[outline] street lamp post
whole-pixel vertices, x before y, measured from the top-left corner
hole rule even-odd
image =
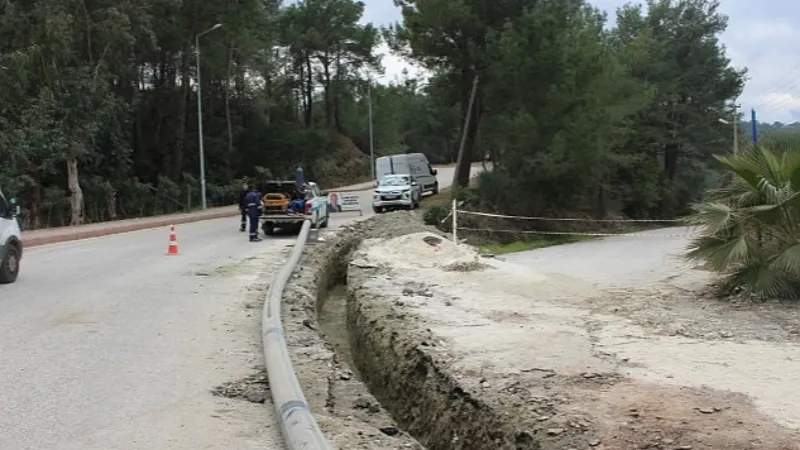
[[[738,114],[738,105],[734,105],[734,108],[732,116],[732,121],[727,120],[723,118],[719,118],[718,121],[723,124],[728,125],[732,125],[733,131],[733,154],[738,154],[739,150],[739,146]]]
[[[376,178],[375,170],[374,149],[373,119],[372,105],[371,88],[371,79],[368,79],[367,91],[368,109],[368,117],[369,137],[370,153],[371,175],[373,182]]]
[[[209,29],[196,35],[195,40],[195,45],[197,78],[197,97],[199,148],[200,171],[201,187],[201,206],[203,210],[207,210],[206,177],[205,172],[204,143],[203,128],[202,105],[201,69],[200,66],[200,50],[199,41],[202,36],[221,27],[223,25],[218,23]]]

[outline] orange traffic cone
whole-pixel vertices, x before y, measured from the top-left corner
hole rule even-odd
[[[179,249],[177,241],[175,226],[173,224],[170,228],[169,244],[168,248],[167,255],[179,255]]]

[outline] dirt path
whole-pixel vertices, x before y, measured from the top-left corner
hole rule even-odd
[[[403,321],[405,330],[429,329],[437,341],[425,350],[457,379],[465,391],[473,392],[544,441],[542,449],[695,449],[736,450],[755,449],[800,450],[800,354],[800,321],[796,310],[779,305],[723,304],[686,288],[696,283],[675,283],[674,275],[690,276],[681,266],[668,276],[636,291],[623,286],[598,286],[596,282],[541,271],[501,261],[480,260],[465,246],[457,248],[445,240],[438,248],[423,242],[424,235],[415,234],[388,241],[370,241],[356,256],[359,265],[378,271],[360,286],[361,292],[392,311],[388,320]],[[703,273],[692,273],[693,281],[703,280]]]

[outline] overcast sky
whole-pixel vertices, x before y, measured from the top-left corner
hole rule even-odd
[[[729,16],[729,28],[722,38],[734,67],[748,67],[748,79],[745,90],[739,102],[746,112],[755,107],[760,121],[773,121],[792,122],[800,119],[800,0],[767,0],[762,3],[742,0],[722,0],[722,12]],[[401,20],[401,15],[391,0],[367,0],[364,21],[380,25],[386,25]],[[390,80],[400,75],[405,67],[413,73],[417,71],[396,58],[390,56],[383,59],[388,73],[383,79]],[[608,12],[611,17],[618,6],[628,3],[623,0],[594,0],[594,4]]]

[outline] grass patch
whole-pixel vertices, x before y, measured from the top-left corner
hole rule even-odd
[[[452,202],[452,192],[451,188],[444,188],[446,189],[441,189],[437,195],[429,195],[422,198],[420,204],[420,209],[428,209],[435,206],[449,206]]]
[[[556,237],[541,237],[534,239],[503,244],[495,242],[477,242],[473,243],[483,254],[500,255],[520,252],[538,249],[558,245],[579,242],[591,239],[593,238],[589,236],[560,236]]]
[[[447,187],[439,190],[438,195],[429,195],[421,198],[420,208],[424,210],[437,206],[444,206],[448,207],[451,205],[453,198],[453,192],[452,187]],[[477,186],[479,180],[477,176],[470,179],[469,188],[473,188]]]

